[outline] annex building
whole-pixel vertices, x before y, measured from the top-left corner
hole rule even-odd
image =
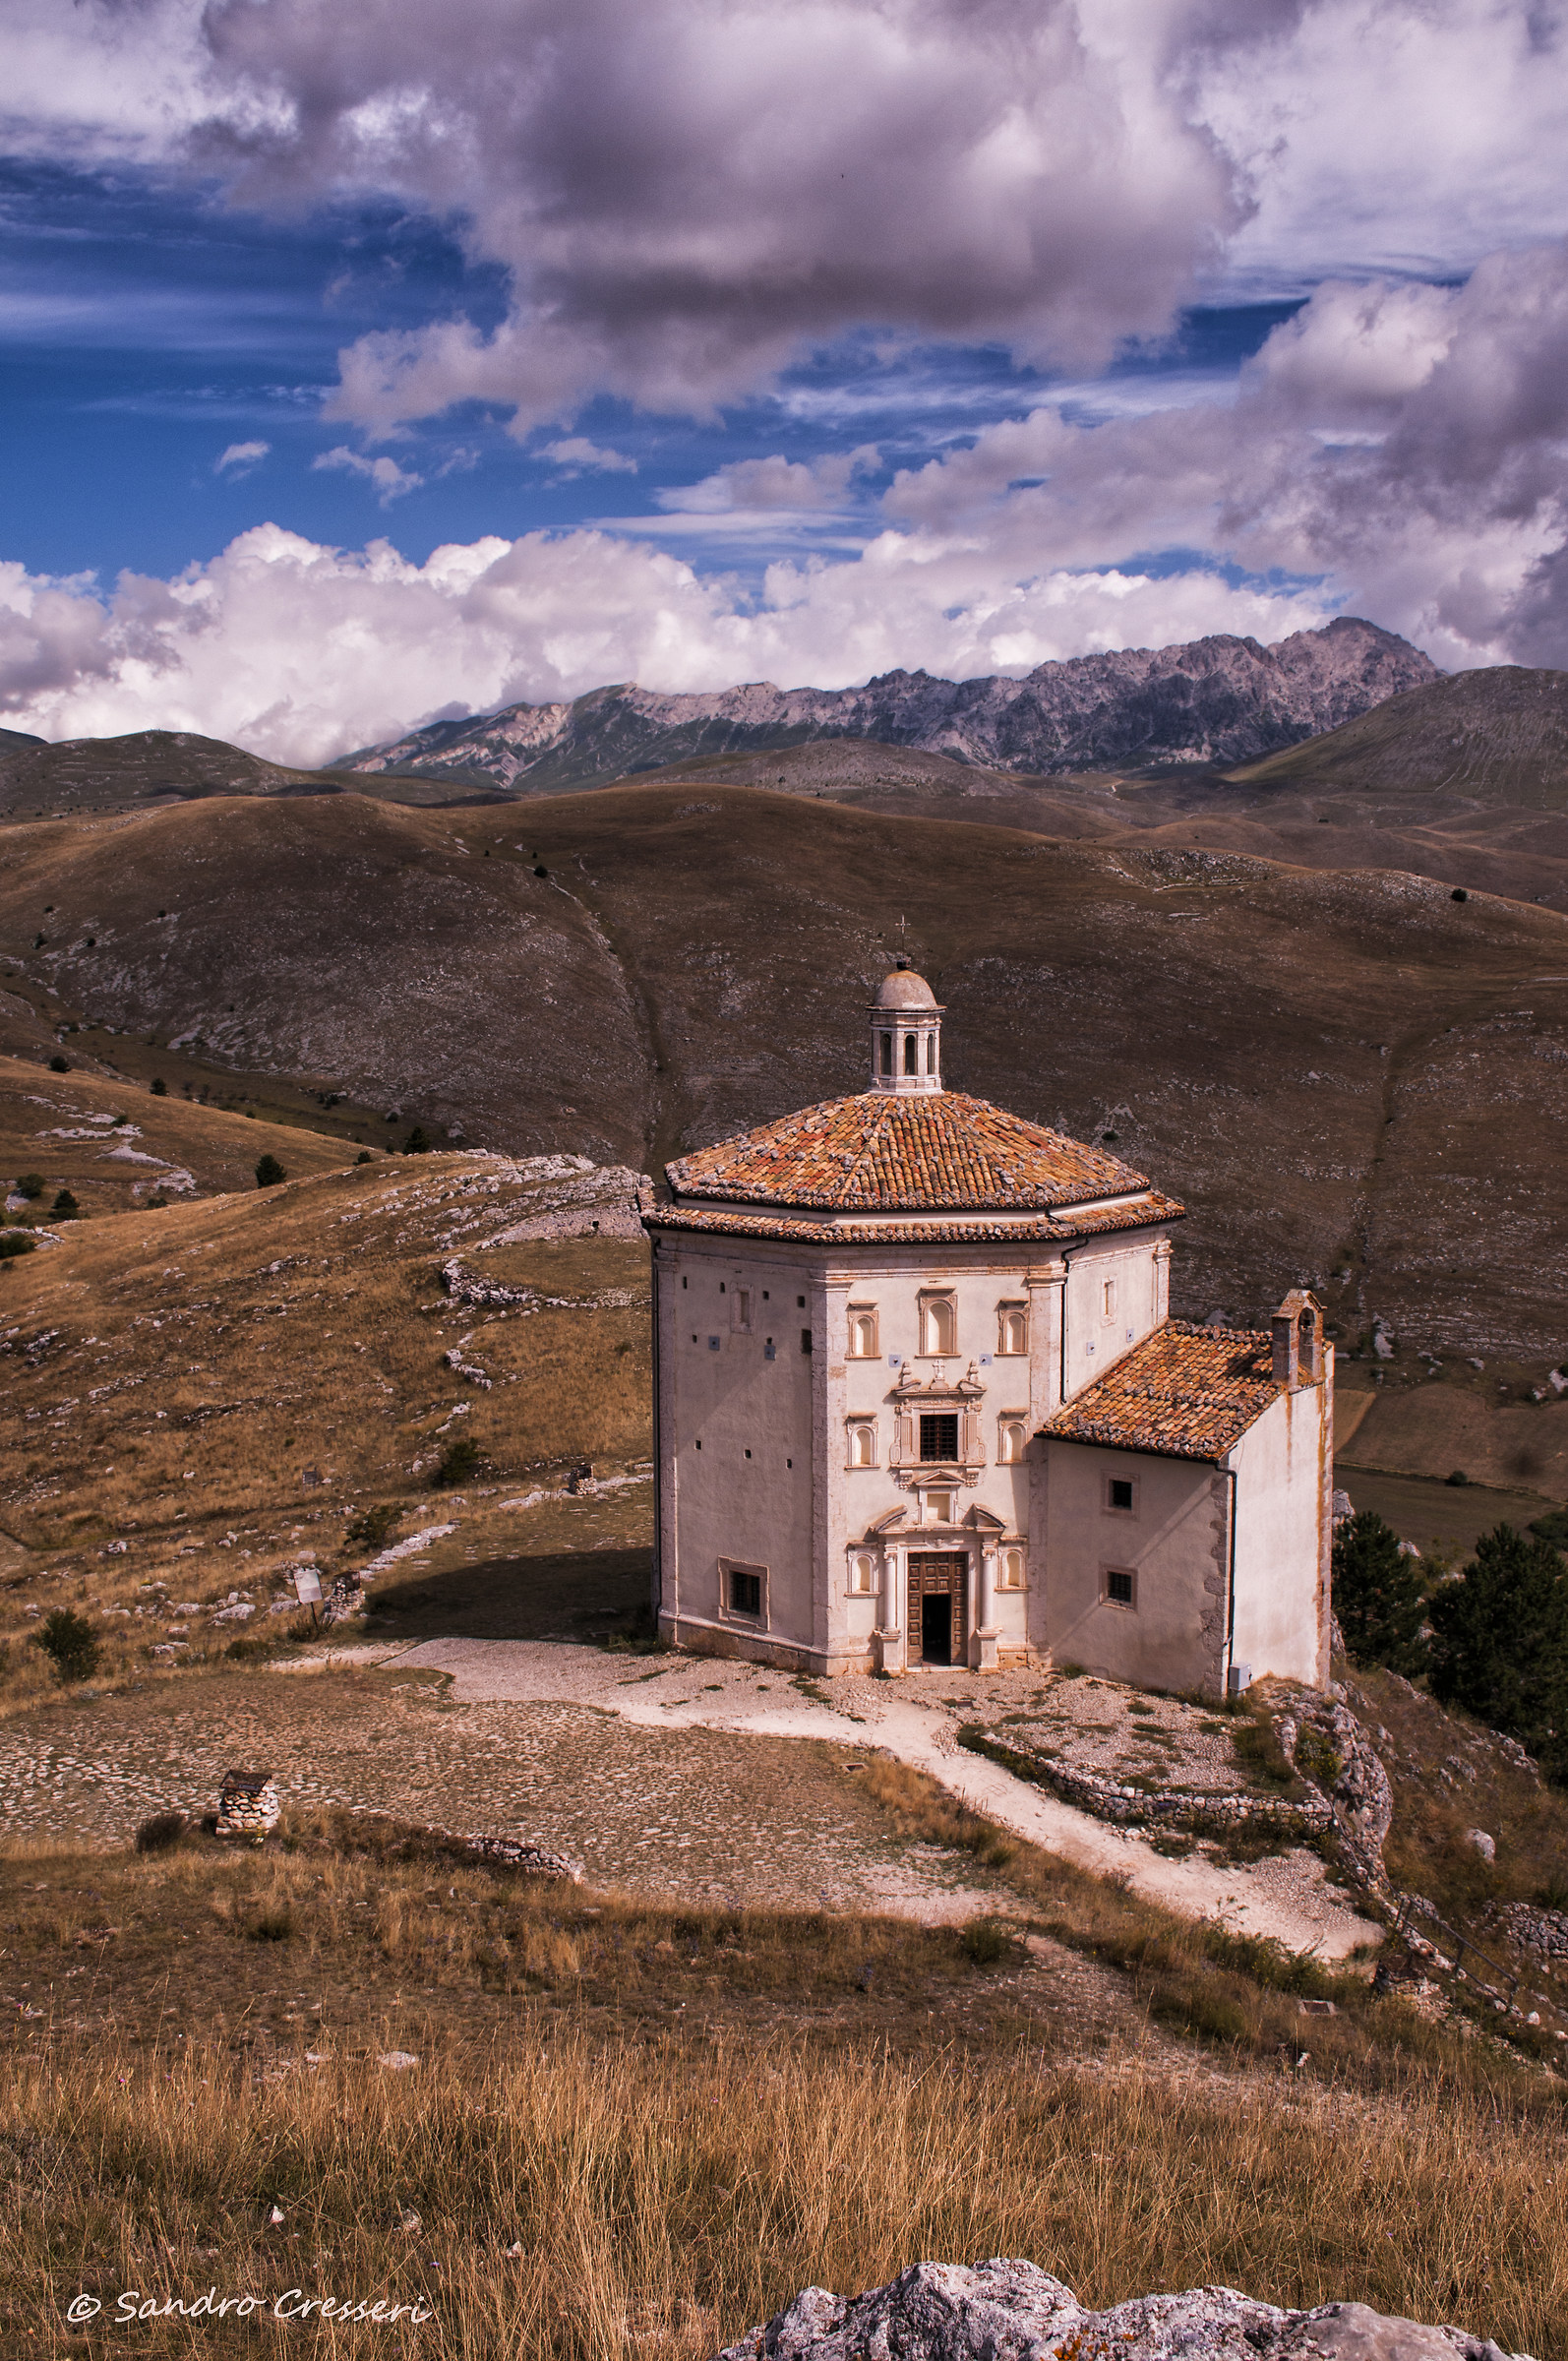
[[[1170,1233],[1184,1209],[1110,1154],[942,1086],[941,1009],[928,984],[901,960],[871,1007],[869,1086],[671,1163],[668,1199],[643,1216],[653,1246],[659,1631],[677,1645],[820,1673],[1070,1662],[1140,1685],[1219,1695],[1268,1671],[1321,1685],[1328,1670],[1333,1357],[1316,1300],[1294,1290],[1260,1331],[1203,1328],[1169,1316]]]

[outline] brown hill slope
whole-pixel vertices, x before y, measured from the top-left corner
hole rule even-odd
[[[658,786],[549,798],[517,812],[396,812],[356,799],[206,802],[126,821],[11,828],[0,878],[0,946],[13,966],[211,1060],[336,1072],[362,1099],[432,1106],[479,1144],[565,1148],[638,1167],[861,1081],[866,995],[908,920],[908,947],[949,1004],[949,1080],[1080,1136],[1114,1135],[1118,1154],[1185,1198],[1191,1210],[1175,1273],[1178,1308],[1255,1318],[1297,1277],[1321,1283],[1347,1338],[1380,1312],[1409,1344],[1554,1362],[1568,1344],[1568,1206],[1560,1180],[1568,1092],[1568,938],[1555,915],[1386,874],[1326,875],[1168,846],[1066,844],[1014,830],[882,817],[744,788]],[[36,953],[30,934],[48,901],[69,924]]]
[[[184,1052],[187,1065],[330,1077],[358,1104],[418,1113],[511,1147],[571,1145],[614,1159],[640,1142],[646,1127],[643,1062],[635,1014],[590,911],[511,851],[489,860],[448,816],[400,810],[358,797],[203,800],[127,818],[13,825],[0,840],[0,949],[18,955],[7,962],[76,1010]]]
[[[1409,690],[1330,732],[1229,773],[1233,780],[1258,786],[1302,784],[1385,796],[1446,796],[1532,809],[1568,811],[1568,672],[1508,666],[1474,670]]]
[[[258,1159],[270,1152],[293,1179],[353,1163],[355,1149],[311,1130],[283,1126],[187,1101],[181,1095],[154,1096],[142,1087],[78,1068],[62,1076],[20,1059],[0,1057],[0,1178],[11,1185],[24,1174],[37,1174],[46,1184],[35,1210],[44,1212],[62,1187],[76,1196],[84,1217],[134,1210],[154,1193],[183,1197],[252,1189]]]
[[[1518,797],[1460,792],[1425,774],[1399,790],[1317,779],[1305,764],[1299,776],[1269,765],[1226,774],[1207,764],[1151,772],[1124,770],[1043,777],[998,772],[935,755],[864,741],[828,740],[769,753],[721,756],[637,777],[637,783],[740,784],[844,803],[859,810],[1024,828],[1067,839],[1204,847],[1318,869],[1393,869],[1568,911],[1568,797],[1558,809],[1544,809],[1530,791],[1526,764]],[[1279,759],[1283,765],[1334,741],[1326,736]]]

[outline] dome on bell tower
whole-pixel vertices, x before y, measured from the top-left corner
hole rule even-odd
[[[929,1096],[940,1093],[940,1027],[943,1010],[927,981],[901,956],[881,983],[871,1008],[871,1087],[874,1092],[903,1096]]]

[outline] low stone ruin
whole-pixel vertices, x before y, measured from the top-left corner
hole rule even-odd
[[[969,2267],[924,2262],[910,2267],[890,2283],[847,2300],[819,2287],[808,2287],[783,2311],[723,2351],[717,2361],[1074,2361],[1080,2356],[1113,2355],[1119,2361],[1527,2361],[1456,2327],[1430,2327],[1378,2313],[1359,2303],[1329,2303],[1307,2311],[1284,2311],[1222,2286],[1138,2297],[1100,2313],[1085,2310],[1063,2284],[1025,2260],[991,2260]]]
[[[280,1802],[274,1776],[271,1773],[230,1770],[223,1776],[215,1833],[220,1838],[260,1842],[275,1827],[280,1815]]]

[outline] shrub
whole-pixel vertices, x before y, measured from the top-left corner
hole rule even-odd
[[[166,1096],[166,1084],[162,1077],[153,1077],[150,1086],[151,1095],[161,1097]]]
[[[448,1448],[432,1480],[435,1488],[451,1488],[464,1482],[479,1465],[481,1454],[478,1444],[470,1437],[460,1437]]]
[[[1468,1473],[1461,1469],[1454,1469],[1445,1480],[1450,1486],[1466,1486],[1469,1483]]]
[[[1491,1725],[1517,1737],[1556,1781],[1568,1780],[1568,1574],[1555,1547],[1501,1523],[1480,1539],[1460,1579],[1444,1586],[1431,1600],[1431,1689],[1442,1701],[1459,1703]]]
[[[19,1231],[12,1231],[0,1236],[0,1261],[36,1251],[36,1244],[33,1239]]]
[[[79,1202],[68,1188],[62,1188],[56,1195],[51,1208],[52,1214],[62,1220],[76,1219],[80,1212]]]
[[[1409,1678],[1425,1670],[1428,1651],[1421,1633],[1427,1614],[1418,1559],[1401,1552],[1398,1535],[1376,1512],[1362,1509],[1339,1526],[1332,1544],[1332,1597],[1349,1655],[1359,1665],[1381,1664]]]
[[[255,1177],[258,1187],[263,1188],[279,1184],[286,1180],[286,1170],[271,1152],[266,1152],[260,1159],[255,1168]]]
[[[380,1548],[404,1514],[395,1504],[379,1504],[366,1509],[350,1523],[345,1534],[345,1544],[350,1547]]]
[[[44,1177],[36,1173],[27,1173],[20,1177],[16,1183],[16,1192],[31,1203],[43,1195],[46,1185]]]
[[[356,1166],[363,1166],[373,1161],[371,1154],[368,1150],[362,1149],[356,1157],[355,1162]]]
[[[63,1055],[56,1055],[49,1059],[48,1063],[50,1071],[58,1073],[67,1073],[72,1070],[71,1063]]]
[[[1561,1551],[1568,1552],[1568,1510],[1559,1509],[1551,1511],[1531,1523],[1528,1530],[1535,1537],[1549,1544]]]
[[[52,1659],[59,1678],[65,1682],[88,1679],[96,1668],[100,1653],[98,1640],[89,1619],[71,1609],[56,1609],[46,1616],[32,1641]]]
[[[140,1824],[135,1832],[134,1848],[138,1854],[153,1854],[167,1851],[179,1843],[188,1825],[187,1815],[178,1809],[150,1816]]]
[[[984,1917],[971,1920],[965,1924],[960,1935],[960,1946],[967,1958],[976,1966],[994,1965],[1007,1956],[1009,1946],[1002,1928],[995,1918]]]
[[[422,1126],[416,1124],[410,1132],[404,1146],[403,1153],[408,1154],[422,1154],[430,1151],[431,1143]]]

